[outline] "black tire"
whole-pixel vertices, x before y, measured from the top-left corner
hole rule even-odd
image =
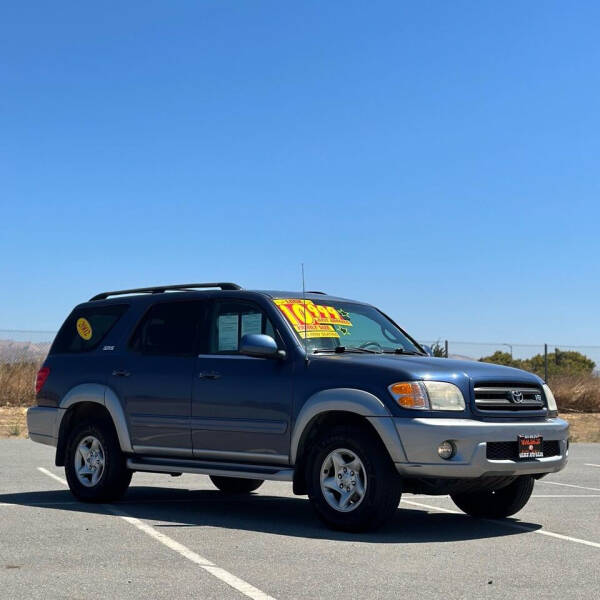
[[[249,493],[254,491],[260,487],[264,482],[264,480],[216,476],[210,476],[212,483],[221,491],[228,493]]]
[[[401,497],[401,480],[384,446],[376,436],[364,428],[340,426],[334,428],[320,437],[314,445],[307,462],[306,472],[308,496],[319,518],[328,526],[334,529],[355,532],[374,530],[381,526],[395,514]],[[333,451],[346,448],[358,457],[362,463],[366,477],[365,495],[357,502],[357,506],[349,512],[341,512],[328,503],[321,486],[321,471],[326,465],[326,461]],[[330,498],[335,498],[334,492],[329,494]],[[329,470],[329,476],[333,476],[333,471]]]
[[[126,491],[131,481],[132,473],[126,466],[126,459],[120,449],[117,436],[111,423],[103,421],[86,421],[76,425],[71,432],[68,439],[65,461],[65,473],[70,490],[75,497],[84,502],[107,502],[120,499]],[[80,442],[91,435],[101,443],[104,459],[104,466],[100,478],[94,485],[87,487],[80,482],[75,468],[75,455]]]
[[[486,518],[503,518],[513,515],[522,509],[528,501],[532,493],[534,485],[534,479],[530,476],[520,476],[507,486],[496,490],[490,490],[461,494],[451,494],[452,501],[463,511],[473,517]]]

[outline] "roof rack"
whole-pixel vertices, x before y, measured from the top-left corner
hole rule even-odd
[[[158,286],[103,292],[92,297],[90,301],[102,300],[112,296],[145,293],[155,294],[173,290],[186,291],[192,291],[195,289],[214,288],[218,288],[222,290],[242,290],[241,286],[234,283],[222,282],[218,283],[194,283]]]

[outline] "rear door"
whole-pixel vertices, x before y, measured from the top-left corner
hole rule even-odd
[[[133,448],[137,453],[174,456],[192,456],[190,419],[191,408],[192,377],[196,363],[198,336],[205,316],[204,301],[179,301],[155,303],[145,314],[136,328],[129,345],[128,351],[119,357],[110,376],[111,384],[122,399],[130,427]]]
[[[209,314],[207,338],[196,363],[193,380],[192,405],[192,434],[194,455],[198,457],[247,462],[280,463],[287,464],[290,444],[290,423],[292,404],[292,378],[293,362],[290,357],[285,360],[248,357],[238,352],[240,338],[245,334],[260,333],[271,335],[283,349],[282,339],[263,309],[251,301],[222,299],[212,302]]]

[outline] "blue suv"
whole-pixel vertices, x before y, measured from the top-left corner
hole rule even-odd
[[[55,465],[64,466],[71,491],[81,501],[102,502],[119,499],[125,492],[135,471],[208,474],[217,488],[226,493],[250,493],[266,480],[291,481],[295,494],[308,495],[319,517],[331,527],[357,532],[378,527],[394,514],[402,493],[449,494],[458,507],[472,516],[502,518],[518,512],[528,501],[536,479],[566,466],[569,425],[558,417],[556,402],[549,387],[536,375],[516,369],[477,362],[435,358],[375,306],[317,292],[249,291],[230,283],[204,283],[105,292],[74,308],[61,328],[37,377],[37,405],[27,411],[30,439],[56,447]]]

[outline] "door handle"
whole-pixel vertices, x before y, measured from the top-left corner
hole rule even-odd
[[[221,376],[219,373],[215,372],[200,372],[197,376],[201,379],[205,379],[214,380],[220,378]]]
[[[113,376],[122,377],[127,377],[131,375],[131,373],[126,370],[114,370],[112,373]]]

